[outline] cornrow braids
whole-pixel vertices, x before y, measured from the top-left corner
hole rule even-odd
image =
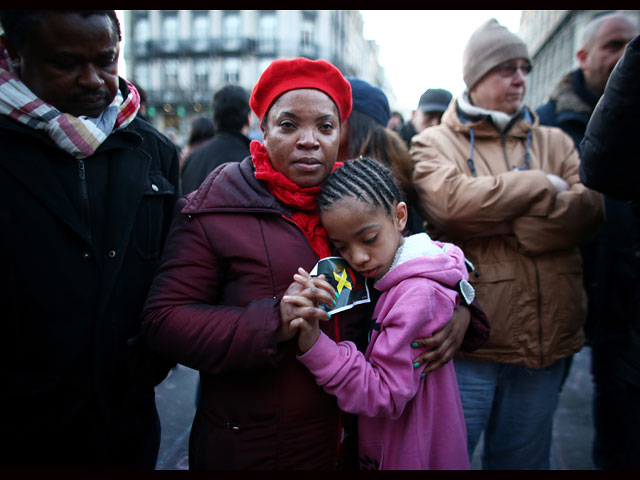
[[[344,197],[353,197],[377,207],[382,208],[391,216],[395,205],[399,202],[404,201],[404,194],[391,170],[380,162],[370,157],[359,157],[358,159],[346,161],[343,166],[335,170],[324,183],[317,200],[318,206],[321,210],[329,208]]]

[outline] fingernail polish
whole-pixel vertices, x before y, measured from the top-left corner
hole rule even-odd
[[[331,313],[327,313],[329,320],[331,317]]]
[[[334,300],[333,303],[335,307],[337,304],[337,300]]]
[[[411,347],[415,348],[418,347],[418,343],[414,342],[412,344],[411,342]]]
[[[336,299],[339,299],[340,296],[339,293],[336,292],[335,295]]]
[[[413,365],[414,368],[416,368],[420,366],[420,363],[419,362],[415,362]]]
[[[426,372],[425,374],[424,372],[420,374],[422,375],[420,376],[421,378],[426,376]]]

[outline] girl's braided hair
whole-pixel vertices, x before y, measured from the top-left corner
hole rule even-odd
[[[356,159],[346,161],[343,166],[335,170],[324,183],[318,198],[317,202],[320,209],[328,209],[338,201],[346,197],[356,198],[375,207],[381,207],[391,216],[396,203],[404,200],[404,194],[391,170],[378,161],[370,157],[360,157]]]

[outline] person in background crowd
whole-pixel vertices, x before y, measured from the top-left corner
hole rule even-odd
[[[298,358],[314,375],[318,384],[337,397],[341,409],[358,415],[360,469],[401,470],[462,470],[470,467],[466,452],[466,429],[452,361],[427,375],[416,370],[411,359],[410,340],[419,336],[428,337],[448,322],[457,304],[463,300],[459,285],[467,285],[468,273],[463,252],[455,245],[434,243],[425,232],[404,238],[403,233],[407,219],[407,211],[403,193],[392,172],[379,161],[369,157],[361,157],[346,163],[331,174],[323,186],[318,201],[321,221],[335,247],[352,269],[375,282],[373,287],[381,293],[374,312],[375,325],[371,325],[370,340],[365,353],[358,351],[354,343],[347,341],[336,343],[320,330],[318,320],[294,319],[291,326],[298,325]],[[337,292],[328,282],[301,272],[293,277],[304,287],[315,285],[332,293]],[[314,307],[306,298],[284,296],[283,301]]]
[[[440,124],[442,115],[446,110],[453,97],[451,93],[444,89],[429,89],[421,95],[417,109],[412,112],[411,120],[403,126],[399,133],[407,145],[408,149],[411,145],[411,138],[426,128]]]
[[[114,10],[4,10],[0,12],[2,51],[0,63],[0,302],[2,306],[3,331],[0,342],[0,376],[4,385],[0,401],[0,464],[2,469],[41,470],[154,469],[160,442],[160,424],[155,405],[154,388],[167,374],[172,364],[152,354],[139,340],[141,310],[162,249],[178,190],[178,153],[171,143],[137,115],[140,98],[134,86],[118,76],[120,27]]]
[[[349,117],[343,126],[338,160],[342,162],[362,156],[369,156],[375,158],[385,165],[392,169],[406,196],[409,208],[409,220],[406,225],[409,232],[416,233],[423,230],[423,219],[416,207],[418,203],[412,180],[413,162],[408,150],[398,135],[387,127],[391,114],[387,96],[381,89],[361,79],[353,77],[346,77],[351,84],[353,103],[353,108]]]
[[[221,164],[231,161],[239,162],[249,155],[249,148],[250,140],[248,136],[250,128],[252,115],[249,105],[249,95],[243,87],[235,85],[225,85],[213,94],[213,121],[216,132],[216,136],[191,155],[187,156],[181,170],[182,192],[186,194],[197,189],[211,171]]]
[[[333,253],[316,211],[316,198],[323,182],[335,167],[340,142],[341,126],[352,110],[351,86],[336,67],[326,61],[299,58],[274,60],[262,74],[251,94],[250,106],[260,120],[264,141],[250,143],[250,156],[240,162],[230,162],[214,170],[196,191],[179,200],[161,265],[151,287],[144,310],[145,342],[153,349],[200,372],[201,395],[191,431],[189,458],[190,469],[328,469],[356,467],[354,418],[340,411],[334,397],[322,391],[306,368],[297,361],[296,329],[289,328],[290,321],[304,315],[304,310],[281,301],[283,295],[319,296],[315,290],[304,291],[292,278],[299,266],[311,270],[318,260]],[[364,303],[322,322],[322,330],[335,341],[346,339],[364,345],[370,313]],[[451,322],[460,322],[474,328],[473,318],[483,313],[472,305],[463,316],[454,316]],[[331,302],[322,296],[317,300]]]
[[[603,92],[610,73],[622,55],[626,45],[638,32],[638,27],[632,19],[618,12],[597,17],[587,24],[582,34],[580,43],[575,55],[579,63],[579,67],[567,73],[553,88],[546,103],[536,109],[541,125],[557,126],[571,136],[577,147],[582,139],[588,122],[595,106]]]
[[[470,280],[492,326],[488,341],[472,353],[459,352],[454,362],[467,426],[469,458],[484,431],[483,469],[549,469],[553,420],[568,358],[583,347],[584,337],[582,326],[586,310],[586,297],[582,284],[579,243],[598,227],[603,219],[601,195],[584,187],[578,179],[579,156],[570,137],[558,129],[539,126],[534,112],[523,103],[531,65],[525,42],[491,18],[472,33],[463,53],[463,78],[467,89],[449,105],[440,125],[427,128],[413,138],[411,152],[416,164],[413,178],[429,223],[435,227],[433,238],[458,244],[475,267]]]
[[[404,120],[402,114],[397,111],[393,111],[386,127],[397,133],[399,133],[404,124]]]
[[[640,466],[640,441],[637,433],[640,426],[640,303],[640,149],[636,137],[640,127],[640,91],[637,86],[640,75],[640,36],[636,36],[628,45],[624,54],[611,74],[603,94],[591,117],[581,144],[580,178],[586,186],[604,193],[607,206],[611,202],[628,205],[633,215],[621,218],[609,217],[607,223],[615,224],[618,228],[607,228],[603,233],[600,267],[604,270],[596,313],[600,313],[594,327],[592,349],[592,369],[595,387],[594,404],[595,433],[593,456],[595,468],[637,470]]]
[[[610,464],[608,459],[618,456],[617,447],[616,433],[606,424],[612,401],[617,403],[617,391],[612,391],[610,386],[616,375],[610,367],[612,340],[621,326],[611,318],[621,319],[620,310],[629,300],[628,294],[615,287],[621,268],[611,268],[634,252],[637,241],[626,226],[635,224],[635,214],[628,202],[604,194],[605,221],[597,233],[582,243],[581,252],[583,260],[584,282],[588,298],[587,318],[585,323],[586,343],[591,346],[591,366],[594,383],[594,466]],[[548,102],[537,109],[541,124],[559,127],[572,137],[577,148],[582,140],[591,115],[603,92],[611,71],[622,55],[626,45],[639,31],[635,22],[623,14],[615,12],[596,17],[584,29],[579,48],[576,53],[580,66],[563,77],[550,93]]]
[[[215,131],[213,121],[209,118],[205,116],[196,117],[191,123],[189,134],[186,144],[181,157],[181,170],[184,163],[184,159],[190,155],[196,150],[203,145],[215,135]]]

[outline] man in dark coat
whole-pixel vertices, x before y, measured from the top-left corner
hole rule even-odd
[[[140,102],[136,89],[117,74],[120,28],[114,11],[0,11],[3,50],[0,55],[0,304],[2,311],[2,332],[0,343],[0,376],[4,390],[0,398],[0,469],[154,469],[159,447],[160,425],[155,405],[154,387],[163,379],[171,365],[147,351],[138,340],[141,308],[159,259],[178,191],[178,157],[176,149],[147,122],[136,117]]]
[[[616,342],[620,327],[625,324],[629,298],[619,284],[623,277],[628,285],[637,284],[640,279],[619,276],[628,268],[628,261],[635,261],[628,255],[637,248],[637,233],[630,225],[635,228],[634,214],[628,203],[605,194],[605,221],[598,233],[580,246],[583,259],[584,281],[588,296],[588,308],[585,330],[587,342],[591,347],[594,388],[594,426],[595,433],[593,459],[596,468],[610,468],[613,460],[618,454],[617,442],[619,422],[616,427],[608,421],[610,413],[616,409],[618,393],[611,388],[615,383],[615,374],[611,368],[611,348]],[[559,127],[572,137],[577,148],[582,140],[590,118],[603,92],[612,70],[625,51],[625,46],[638,32],[638,27],[631,19],[620,13],[610,13],[595,18],[585,27],[580,47],[576,52],[580,67],[564,76],[550,93],[548,102],[537,109],[541,124]]]
[[[182,193],[187,194],[197,189],[212,170],[219,165],[231,161],[240,161],[249,155],[249,147],[250,141],[248,137],[251,123],[251,112],[249,106],[249,94],[242,87],[235,85],[225,85],[213,95],[213,119],[216,133],[214,137],[196,150],[186,158],[181,173]]]
[[[636,36],[628,45],[624,55],[612,73],[603,95],[593,114],[581,143],[582,157],[579,173],[584,185],[606,194],[606,200],[615,198],[617,202],[628,203],[633,214],[630,220],[607,232],[611,253],[606,269],[608,274],[601,285],[603,303],[599,307],[609,314],[596,332],[602,341],[592,347],[598,361],[592,364],[596,388],[595,407],[596,436],[594,447],[594,462],[598,468],[636,470],[640,468],[640,441],[638,435],[640,426],[640,304],[640,145],[637,140],[637,133],[640,128],[640,90],[637,85],[640,74],[640,36]],[[603,302],[611,296],[615,301]]]

